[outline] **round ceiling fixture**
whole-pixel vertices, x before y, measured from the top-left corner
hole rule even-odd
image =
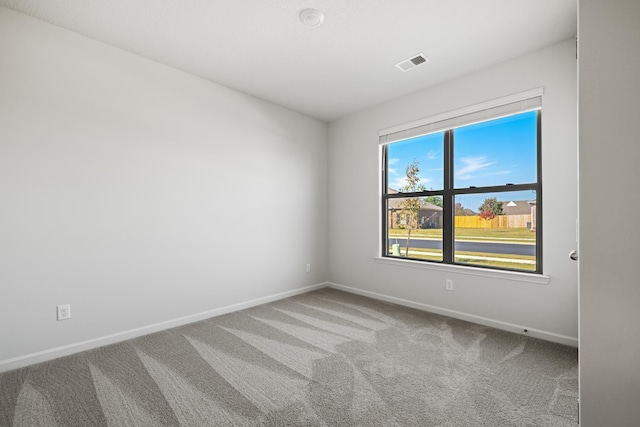
[[[323,13],[318,10],[314,9],[304,9],[300,14],[300,18],[301,22],[308,26],[315,27],[323,23],[324,17]]]

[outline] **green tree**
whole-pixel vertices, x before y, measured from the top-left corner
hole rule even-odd
[[[503,214],[503,202],[497,201],[496,196],[491,198],[486,198],[483,203],[478,209],[481,212],[487,211],[491,211],[495,216]]]
[[[425,202],[430,203],[437,206],[442,207],[443,207],[443,200],[441,196],[429,196],[424,199]]]
[[[399,205],[400,209],[400,217],[404,220],[407,233],[407,240],[406,244],[405,257],[408,257],[411,232],[413,229],[417,228],[419,209],[420,211],[421,203],[420,198],[416,197],[403,198]],[[423,191],[427,190],[421,182],[419,175],[419,162],[414,158],[413,162],[406,167],[405,185],[401,188],[401,192],[406,193],[410,193]]]
[[[480,212],[480,216],[485,222],[485,229],[486,227],[486,221],[489,221],[493,219],[498,215],[503,215],[503,202],[499,202],[495,197],[485,199],[482,205],[478,208]]]

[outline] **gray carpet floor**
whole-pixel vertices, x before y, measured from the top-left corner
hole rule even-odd
[[[378,301],[328,288],[13,371],[0,375],[0,426],[413,426],[577,426],[577,349]]]

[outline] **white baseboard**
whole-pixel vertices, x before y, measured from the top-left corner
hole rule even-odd
[[[101,337],[29,354],[6,360],[0,361],[0,373],[42,362],[115,343],[187,324],[256,306],[327,287],[329,284],[325,282],[309,286],[244,302],[210,310],[203,312],[178,318]]]
[[[454,318],[521,334],[524,329],[528,330],[527,335],[537,338],[570,346],[578,347],[578,338],[567,336],[473,315],[377,293],[329,282],[325,282],[306,287],[272,295],[187,316],[88,340],[0,361],[0,373],[84,351],[119,342],[214,317],[316,290],[328,287],[363,296]]]
[[[336,289],[400,305],[417,309],[479,324],[517,333],[522,333],[527,330],[526,335],[532,337],[541,339],[578,348],[578,340],[577,338],[531,328],[526,326],[513,324],[483,317],[464,313],[439,307],[416,302],[342,285],[330,282],[326,286]]]

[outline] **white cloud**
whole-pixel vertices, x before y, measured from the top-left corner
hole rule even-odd
[[[439,154],[441,154],[437,151],[431,151],[426,154],[426,158],[429,160],[434,160],[439,158]]]
[[[391,175],[397,175],[397,170],[398,169],[390,167],[396,164],[401,160],[397,158],[390,158],[392,159],[388,159],[388,174]]]
[[[389,187],[396,190],[400,190],[401,188],[405,186],[406,182],[404,178],[402,177],[395,177],[392,181],[390,180],[388,186],[389,184]]]
[[[466,157],[460,159],[464,166],[460,170],[456,171],[456,178],[461,179],[468,179],[473,178],[476,172],[485,170],[488,167],[496,163],[487,161],[486,157],[482,156],[477,157]]]
[[[406,184],[406,177],[402,176],[399,176],[394,178],[393,180],[390,179],[388,184],[390,188],[397,190],[399,190],[403,188]],[[420,183],[426,186],[426,184],[430,182],[431,180],[427,178],[421,178]]]

